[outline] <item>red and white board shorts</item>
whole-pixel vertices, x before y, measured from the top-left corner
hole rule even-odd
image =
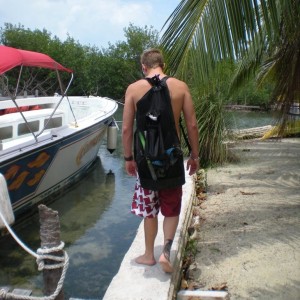
[[[160,210],[162,215],[166,217],[172,217],[177,216],[180,214],[182,194],[182,186],[176,187],[175,188],[156,191],[145,189],[141,187],[139,178],[137,178],[131,208],[131,212],[136,215],[145,218],[153,218],[157,216]]]

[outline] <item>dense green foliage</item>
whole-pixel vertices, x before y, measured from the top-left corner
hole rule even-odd
[[[74,71],[74,81],[69,91],[69,94],[76,95],[96,95],[109,97],[118,100],[122,99],[127,86],[134,81],[141,77],[139,63],[139,59],[141,52],[149,47],[156,47],[158,44],[158,32],[151,27],[139,28],[130,23],[129,27],[124,29],[126,40],[125,42],[118,42],[114,45],[110,45],[107,49],[99,49],[94,46],[86,46],[82,45],[69,36],[65,41],[61,41],[46,30],[33,30],[26,29],[21,25],[16,26],[11,24],[5,24],[3,28],[0,28],[0,44],[26,50],[30,50],[40,52],[47,54],[60,63]],[[27,70],[28,75],[27,80],[22,82],[19,92],[26,90],[31,94],[35,89],[39,89],[41,93],[50,95],[57,91],[57,85],[53,85],[53,79],[56,74],[50,74],[44,70],[33,70]],[[14,86],[17,69],[8,74],[11,87]],[[64,83],[67,79],[68,74],[62,74]],[[43,90],[40,86],[43,81]]]
[[[159,41],[158,32],[151,27],[140,28],[130,23],[129,27],[124,29],[124,35],[127,41],[120,41],[115,44],[109,44],[109,47],[100,49],[95,46],[88,46],[82,45],[69,36],[65,41],[61,41],[58,37],[54,36],[46,30],[34,30],[26,29],[21,25],[16,26],[11,24],[5,24],[4,28],[0,28],[0,44],[22,49],[36,51],[48,54],[63,65],[74,70],[74,81],[70,89],[69,94],[76,95],[98,95],[110,97],[114,99],[123,99],[125,90],[128,84],[138,79],[142,76],[139,59],[142,52],[145,49],[159,46]],[[238,104],[259,105],[262,103],[268,102],[269,96],[267,92],[260,92],[254,84],[253,78],[248,86],[230,98],[228,94],[229,79],[233,76],[235,65],[227,63],[222,63],[222,76],[218,76],[222,82],[221,93],[223,99],[227,100],[233,104]],[[53,85],[53,80],[56,76],[43,70],[39,70],[37,75],[34,69],[30,71],[27,82],[23,82],[20,92],[25,89],[31,94],[37,87],[44,94],[52,95],[56,90],[57,85]],[[211,88],[211,79],[207,81],[206,92],[204,92],[204,80],[199,85],[206,98],[207,90]],[[13,87],[17,76],[17,70],[15,70],[10,77],[10,83]],[[191,72],[188,82],[191,82],[193,75]],[[69,74],[61,74],[67,80]],[[41,90],[40,82],[44,83],[44,88]]]
[[[228,103],[264,104],[266,106],[272,101],[278,104],[281,109],[282,115],[281,124],[283,129],[287,118],[287,113],[292,103],[299,102],[300,94],[300,30],[299,26],[300,14],[299,0],[182,0],[169,18],[169,24],[162,38],[162,45],[167,59],[170,72],[189,82],[196,102],[200,131],[200,156],[203,164],[218,162],[222,161],[222,157],[226,158],[226,146],[222,143],[224,130],[226,125],[221,107]],[[234,72],[224,72],[224,63],[231,60],[235,62]],[[228,92],[224,91],[224,84],[228,86]]]

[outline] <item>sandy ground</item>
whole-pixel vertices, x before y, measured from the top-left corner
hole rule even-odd
[[[255,140],[238,143],[233,147],[234,151],[240,158],[240,162],[212,169],[207,172],[208,193],[207,200],[200,206],[201,226],[197,243],[197,252],[194,263],[190,267],[189,275],[202,291],[222,286],[227,288],[231,299],[281,299],[288,300],[300,299],[300,138],[290,139],[261,141]]]

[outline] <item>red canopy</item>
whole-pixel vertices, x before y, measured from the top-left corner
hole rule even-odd
[[[6,46],[0,45],[0,75],[17,66],[32,66],[63,71],[72,73],[72,70],[64,67],[60,64],[47,55],[37,52],[22,50]]]

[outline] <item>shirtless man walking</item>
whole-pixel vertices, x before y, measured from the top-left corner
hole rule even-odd
[[[165,272],[171,273],[173,268],[170,262],[170,251],[179,220],[182,195],[182,186],[178,186],[168,190],[152,191],[143,189],[141,186],[136,187],[144,198],[151,196],[152,206],[156,210],[151,214],[144,218],[145,252],[134,261],[139,264],[152,265],[156,264],[156,260],[154,256],[154,244],[158,229],[158,223],[157,216],[159,208],[164,218],[163,224],[164,242],[164,247],[163,252],[159,258],[159,262]],[[186,168],[189,172],[189,175],[193,175],[199,167],[199,162],[198,133],[197,122],[191,95],[188,86],[183,81],[170,77],[166,82],[169,90],[175,123],[178,135],[180,137],[179,122],[181,112],[183,112],[186,124],[188,136],[191,147],[191,152],[186,164]],[[134,122],[137,102],[148,92],[151,86],[147,80],[141,79],[128,86],[125,97],[125,102],[123,115],[122,138],[126,172],[131,176],[138,176],[137,171],[136,164],[133,157],[133,150]],[[157,49],[151,49],[144,52],[141,57],[142,70],[145,77],[150,78],[156,75],[161,79],[168,75],[164,74],[164,63],[162,53]],[[136,212],[136,208],[131,210],[138,215],[145,216]]]

